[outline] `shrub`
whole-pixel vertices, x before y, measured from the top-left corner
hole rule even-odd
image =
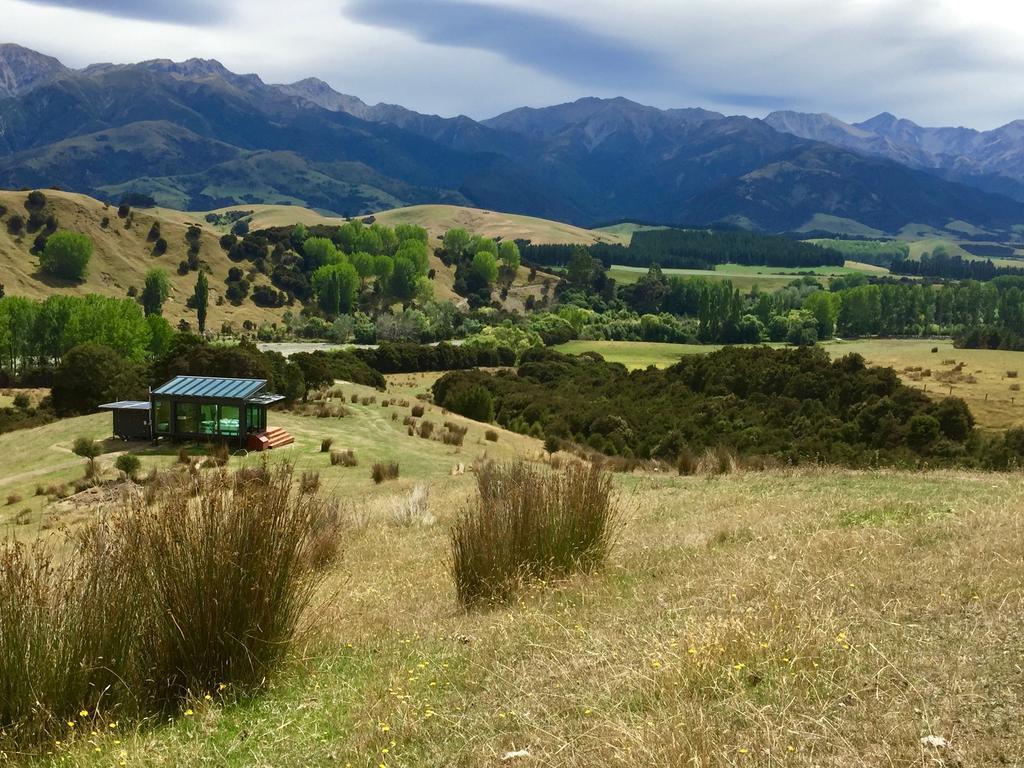
[[[118,456],[115,462],[115,467],[127,477],[134,480],[141,468],[141,463],[136,455],[128,453]]]
[[[499,438],[499,433],[495,430],[489,429],[485,431],[485,440],[492,442],[497,442]]]
[[[299,490],[302,495],[315,493],[319,490],[320,484],[320,476],[318,472],[314,471],[304,471],[300,477]]]
[[[426,408],[422,405],[414,405],[411,410],[411,415],[415,418],[419,418],[423,416]]]
[[[333,438],[324,438],[321,442],[320,452],[325,453],[329,452],[333,443]]]
[[[21,392],[14,396],[13,401],[13,405],[17,408],[24,410],[30,407],[31,403],[30,397],[27,393]]]
[[[391,522],[395,525],[403,527],[408,527],[416,523],[423,525],[431,525],[436,520],[428,511],[428,490],[426,486],[417,484],[407,496],[402,496],[393,503],[390,515]]]
[[[503,465],[482,465],[477,474],[477,497],[459,516],[450,533],[450,568],[459,601],[466,607],[509,600],[529,581],[592,571],[604,563],[613,544],[618,526],[617,510],[613,500],[610,476],[593,465],[573,461],[561,473],[517,462]]]
[[[385,463],[383,462],[376,462],[372,465],[371,472],[371,476],[376,484],[380,484],[385,481],[398,479],[399,475],[399,463],[394,461]]]
[[[89,478],[95,474],[95,461],[102,453],[102,447],[98,442],[91,438],[87,437],[79,437],[74,441],[72,449],[73,453],[78,456],[88,460],[86,474]]]
[[[354,467],[358,465],[357,457],[352,449],[344,450],[332,450],[330,453],[331,466],[337,466]]]
[[[67,231],[60,231],[47,238],[40,257],[40,266],[42,271],[62,279],[80,281],[85,278],[93,250],[93,243],[86,235]]]
[[[449,445],[459,446],[463,445],[466,433],[466,429],[454,429],[446,428],[440,437],[441,440],[444,444]]]
[[[1006,373],[1007,378],[1017,378],[1018,376],[1018,371],[1016,370],[1008,370]]]
[[[492,421],[494,417],[494,402],[493,397],[487,389],[480,385],[470,385],[457,388],[448,393],[443,402],[444,407],[454,412],[471,419],[482,422]]]
[[[680,452],[677,461],[677,470],[679,475],[693,475],[697,473],[699,466],[699,458],[692,450],[684,447]]]
[[[7,505],[10,506],[21,502],[23,499],[21,495],[15,493],[13,494],[9,494],[6,499]]]
[[[427,421],[425,420],[420,423],[418,429],[419,437],[429,439],[432,435],[435,426],[433,422]]]
[[[208,452],[211,463],[216,466],[224,466],[228,464],[231,455],[230,448],[227,442],[217,442],[209,445]]]

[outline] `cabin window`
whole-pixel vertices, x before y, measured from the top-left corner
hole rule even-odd
[[[217,404],[200,404],[200,433],[206,435],[212,435],[218,432]]]
[[[247,430],[251,432],[258,432],[265,429],[265,409],[258,406],[248,406],[246,417]]]
[[[170,401],[162,400],[157,400],[155,404],[155,430],[157,434],[170,434],[171,430],[171,405]]]
[[[200,404],[196,403],[178,402],[176,408],[176,434],[180,435],[193,434],[199,434],[201,430],[202,413]]]
[[[222,405],[218,407],[220,412],[219,421],[219,431],[220,435],[235,436],[239,435],[239,424],[240,410],[239,406],[229,405]]]

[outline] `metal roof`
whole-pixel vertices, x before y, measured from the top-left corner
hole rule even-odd
[[[150,410],[150,401],[118,401],[113,403],[102,404],[98,406],[99,409],[112,410]]]
[[[248,403],[259,405],[270,405],[281,401],[285,399],[282,395],[270,393],[261,393],[247,400]]]
[[[259,379],[226,378],[191,376],[177,376],[153,391],[154,395],[223,399],[244,399],[258,392],[266,386],[266,380]]]

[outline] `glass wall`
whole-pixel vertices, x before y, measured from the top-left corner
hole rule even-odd
[[[247,406],[246,419],[246,427],[248,432],[258,432],[263,431],[266,427],[266,410],[259,406],[251,406]]]
[[[157,400],[155,404],[155,432],[158,434],[170,434],[171,430],[171,402],[164,400]]]
[[[191,434],[197,434],[201,432],[202,410],[200,404],[196,403],[178,402],[176,405],[176,434],[180,435]]]
[[[240,410],[238,406],[226,405],[220,405],[219,430],[219,434],[230,436],[235,436],[239,435],[240,423],[239,424]]]

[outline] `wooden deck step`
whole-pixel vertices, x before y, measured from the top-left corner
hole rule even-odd
[[[260,433],[248,435],[247,446],[249,450],[262,451],[285,446],[294,443],[294,437],[285,430],[279,427],[272,427]]]

